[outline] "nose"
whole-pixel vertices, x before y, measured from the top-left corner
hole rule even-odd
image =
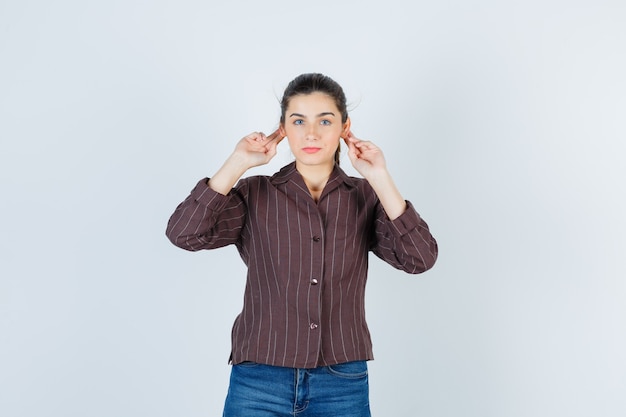
[[[317,124],[314,123],[309,125],[306,134],[306,139],[309,140],[317,140],[319,137],[318,132],[318,128]]]

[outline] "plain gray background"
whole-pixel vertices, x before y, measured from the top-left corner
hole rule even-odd
[[[372,257],[367,302],[376,358],[370,365],[372,410],[375,416],[481,417],[618,416],[626,415],[626,297],[624,167],[626,128],[626,4],[622,1],[346,1],[83,1],[1,0],[0,5],[0,414],[4,417],[129,417],[218,416],[227,390],[230,327],[241,306],[245,270],[234,248],[190,254],[172,246],[163,235],[168,216],[201,177],[213,174],[241,137],[255,130],[270,132],[278,123],[278,99],[289,80],[303,72],[324,72],[342,83],[349,97],[354,134],[381,146],[400,189],[428,222],[441,247],[436,267],[422,276],[407,276]],[[269,174],[292,159],[285,140],[272,164],[255,171]],[[342,165],[354,175],[346,156]]]

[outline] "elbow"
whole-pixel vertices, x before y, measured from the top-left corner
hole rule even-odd
[[[431,261],[418,263],[411,269],[405,269],[406,272],[410,274],[415,275],[421,274],[428,271],[434,267],[436,260],[436,258]]]
[[[422,252],[420,253],[420,257],[416,259],[416,261],[411,270],[407,270],[408,273],[413,274],[418,274],[423,273],[431,269],[435,266],[438,256],[438,248],[436,242],[434,242],[426,253]]]
[[[430,250],[429,250],[424,263],[424,268],[423,272],[425,272],[433,268],[437,261],[438,257],[438,247],[436,241],[433,240]]]
[[[420,272],[425,272],[433,268],[436,263],[437,259],[437,253],[436,253],[431,256],[429,256],[423,265],[423,270]]]
[[[189,251],[194,252],[201,249],[198,244],[194,245],[191,240],[198,240],[189,236],[172,233],[172,231],[168,229],[165,234],[169,241],[174,245],[179,248]]]

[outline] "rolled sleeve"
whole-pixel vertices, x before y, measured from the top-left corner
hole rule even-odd
[[[392,231],[398,236],[403,236],[407,234],[418,227],[422,221],[421,217],[416,211],[413,206],[411,202],[406,201],[407,207],[404,213],[395,219],[390,221]]]
[[[237,242],[244,221],[245,213],[245,205],[233,190],[226,196],[215,191],[208,186],[208,178],[204,178],[197,183],[188,196],[176,209],[170,218],[166,231],[166,234],[172,243],[181,248],[192,251],[220,247]]]
[[[376,255],[398,269],[414,274],[426,271],[434,266],[438,253],[437,242],[431,234],[427,225],[410,202],[406,200],[407,208],[398,218],[390,221],[388,217],[383,221],[379,221],[380,228],[377,233],[378,239],[373,251]]]
[[[212,211],[217,212],[221,211],[225,206],[230,198],[226,195],[223,195],[212,189],[208,185],[209,178],[204,178],[198,182],[191,192],[190,197],[196,202]]]

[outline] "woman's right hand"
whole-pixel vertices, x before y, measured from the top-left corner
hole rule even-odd
[[[266,164],[275,156],[277,152],[276,147],[285,136],[281,134],[279,129],[278,129],[268,136],[260,132],[255,132],[246,136],[239,141],[230,157],[226,160],[224,164],[208,182],[208,186],[217,192],[226,195],[242,175],[250,168]]]
[[[281,142],[284,137],[278,129],[268,136],[261,132],[254,132],[241,139],[236,146],[234,151],[233,156],[243,163],[247,169],[266,164],[277,154],[277,145]]]

